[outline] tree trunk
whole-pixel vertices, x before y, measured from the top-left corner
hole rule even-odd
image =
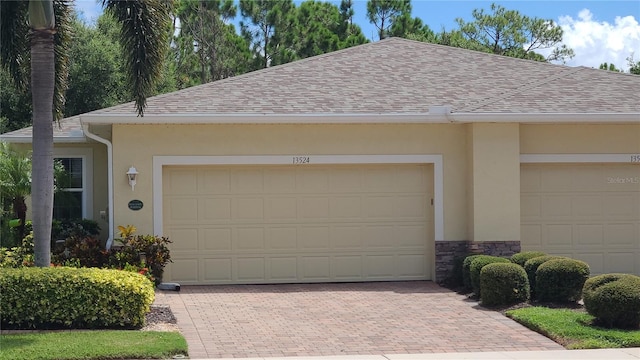
[[[20,221],[20,225],[17,228],[18,236],[18,240],[20,244],[24,238],[25,234],[26,216],[27,208],[24,196],[19,196],[14,198],[13,198],[12,202],[15,215]]]
[[[34,31],[31,46],[31,83],[33,114],[32,193],[32,199],[35,265],[39,267],[50,267],[51,257],[50,251],[53,204],[53,100],[55,77],[54,40],[52,31]]]

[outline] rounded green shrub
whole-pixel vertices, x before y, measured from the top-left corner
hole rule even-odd
[[[2,297],[0,304],[0,323],[3,328],[24,329],[73,328],[137,328],[144,325],[145,315],[149,311],[155,295],[153,285],[149,280],[140,274],[117,270],[89,268],[50,267],[52,268],[24,268],[14,269],[10,268],[0,269],[0,293]]]
[[[480,272],[481,303],[488,306],[507,305],[527,301],[529,297],[530,290],[527,276],[522,266],[514,263],[491,263],[483,267]]]
[[[499,262],[506,263],[510,262],[508,259],[500,257],[485,255],[480,256],[476,257],[471,261],[470,268],[470,273],[471,283],[474,293],[479,299],[481,296],[480,271],[486,265]]]
[[[529,260],[536,257],[544,256],[548,255],[546,253],[538,251],[528,251],[524,252],[520,252],[513,255],[510,257],[511,262],[519,265],[524,268],[524,264]]]
[[[474,288],[472,288],[470,273],[470,267],[471,263],[475,258],[479,256],[483,256],[484,255],[477,254],[475,255],[470,255],[464,258],[462,265],[462,274],[463,286],[465,291],[470,291]]]
[[[539,266],[545,262],[556,259],[566,258],[566,257],[547,255],[544,256],[536,257],[530,259],[525,262],[524,267],[526,273],[529,281],[530,287],[530,295],[531,299],[537,299],[536,288],[536,272]]]
[[[602,326],[629,329],[634,329],[640,327],[640,276],[613,273],[596,276],[587,280],[584,285],[583,292],[583,298],[585,307],[588,313],[596,318],[595,323]]]
[[[547,302],[574,302],[582,299],[582,291],[584,284],[589,277],[590,271],[588,264],[582,261],[573,259],[566,258],[564,259],[556,259],[545,262],[539,266],[536,272],[536,292],[538,300]]]

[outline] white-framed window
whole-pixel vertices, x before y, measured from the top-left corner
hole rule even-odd
[[[69,219],[93,218],[93,212],[92,175],[93,171],[92,156],[92,149],[88,148],[63,148],[54,150],[54,159],[62,164],[66,171],[66,175],[61,184],[61,188],[54,195],[54,201],[53,218],[58,220]]]

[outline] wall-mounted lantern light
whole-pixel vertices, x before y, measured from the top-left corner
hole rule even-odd
[[[134,167],[132,165],[126,173],[127,177],[128,177],[128,181],[132,189],[133,192],[135,187],[138,173],[137,169]]]

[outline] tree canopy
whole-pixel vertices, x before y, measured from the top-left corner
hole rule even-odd
[[[228,22],[237,16],[237,7],[233,0],[199,1],[177,0],[176,16],[180,21],[179,33],[174,37],[173,56],[171,60],[175,61],[179,87],[181,87],[218,80],[245,72],[250,55],[245,39],[236,32],[235,27]]]
[[[553,21],[524,15],[515,10],[509,10],[502,6],[494,3],[490,6],[491,13],[487,13],[484,9],[476,9],[472,11],[473,20],[467,22],[460,18],[456,19],[459,29],[454,31],[453,37],[457,36],[458,40],[451,46],[457,46],[494,53],[500,55],[540,61],[564,61],[573,57],[575,52],[562,43],[563,29]],[[544,57],[538,51],[551,49],[550,55]]]
[[[62,116],[68,82],[70,45],[72,41],[72,3],[68,0],[31,0],[27,1],[0,1],[0,63],[21,90],[30,85],[32,112],[32,155],[31,160],[32,174],[31,191],[33,207],[34,255],[36,266],[43,267],[49,266],[51,257],[50,246],[53,208],[54,171],[53,150],[53,121]],[[143,115],[147,97],[152,94],[162,71],[169,40],[171,3],[160,0],[134,0],[128,1],[102,0],[102,4],[119,23],[119,42],[123,50],[125,74],[139,115]]]
[[[609,63],[606,62],[599,65],[599,69],[611,71],[616,72],[621,72],[623,71],[619,69],[612,63],[609,64]]]
[[[410,17],[412,8],[410,0],[367,0],[367,19],[377,28],[379,39],[383,39],[391,35],[391,30],[394,24],[400,19]]]

